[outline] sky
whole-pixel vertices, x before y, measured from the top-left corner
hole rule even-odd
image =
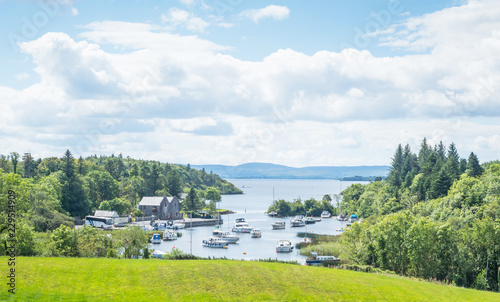
[[[76,0],[0,0],[0,154],[31,152],[34,157],[62,156],[67,148],[76,156],[123,154],[133,158],[175,163],[236,165],[251,162],[276,163],[295,167],[320,166],[389,165],[398,144],[409,144],[416,153],[424,136],[431,144],[455,142],[461,157],[467,158],[473,151],[482,162],[500,159],[500,5],[497,0],[322,0],[310,1],[288,0],[119,0],[80,1]]]

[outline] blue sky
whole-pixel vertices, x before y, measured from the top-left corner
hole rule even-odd
[[[166,1],[78,1],[70,0],[15,1],[0,1],[0,91],[1,103],[0,154],[32,152],[36,156],[59,156],[68,148],[78,155],[122,153],[134,157],[181,163],[202,164],[237,164],[256,161],[298,166],[315,165],[355,165],[388,164],[398,143],[409,143],[415,150],[424,136],[432,142],[456,143],[463,158],[473,151],[484,161],[499,158],[498,87],[500,76],[498,52],[500,37],[500,9],[494,0],[446,1],[377,0],[327,1],[172,0]]]

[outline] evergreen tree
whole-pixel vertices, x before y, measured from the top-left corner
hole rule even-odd
[[[26,178],[31,178],[35,176],[35,167],[33,159],[30,153],[25,153],[23,157],[23,176]]]
[[[442,167],[444,168],[441,168],[438,174],[434,176],[434,178],[432,181],[431,188],[431,192],[432,198],[438,198],[444,196],[446,196],[448,191],[451,186],[452,182],[447,172],[446,167]]]
[[[424,168],[422,167],[424,166],[428,156],[430,155],[432,150],[430,148],[427,143],[427,141],[425,137],[422,142],[418,157],[418,163],[420,168]]]
[[[389,174],[387,178],[390,183],[395,187],[399,188],[401,186],[402,180],[402,170],[404,162],[403,153],[403,149],[401,145],[402,144],[399,144],[395,153],[394,158],[393,156]]]
[[[167,176],[168,190],[172,196],[177,196],[178,198],[181,192],[182,194],[182,185],[181,180],[176,170],[171,170],[168,174]]]
[[[130,176],[139,176],[139,168],[137,164],[135,163],[131,165],[133,166],[132,167],[130,171]]]
[[[13,173],[16,174],[17,172],[17,166],[19,159],[19,154],[16,152],[11,152],[10,155],[11,160],[13,168]]]
[[[476,155],[472,152],[471,152],[470,156],[469,156],[467,168],[468,168],[468,175],[472,177],[477,177],[481,176],[483,172],[483,168],[480,166],[479,161]]]
[[[75,174],[75,169],[73,156],[69,150],[67,150],[63,159],[63,173],[61,181],[62,186],[61,191],[61,202],[62,208],[73,216],[77,216],[84,217],[90,210],[90,206],[88,202],[82,180]]]
[[[446,150],[444,145],[442,141],[440,141],[438,145],[435,148],[435,150],[437,154],[439,160],[444,163],[446,160]]]
[[[459,179],[461,173],[460,172],[460,159],[454,143],[451,143],[449,147],[448,152],[447,160],[445,165],[449,175],[452,182]]]

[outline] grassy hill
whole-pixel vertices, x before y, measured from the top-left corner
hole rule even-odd
[[[426,282],[414,281],[404,278],[324,268],[274,263],[221,260],[198,260],[170,261],[154,259],[148,260],[135,260],[92,258],[35,258],[17,257],[16,262],[16,295],[8,294],[5,281],[0,292],[0,301],[378,301],[500,301],[500,294],[432,284]],[[3,272],[7,276],[7,257],[1,257]]]

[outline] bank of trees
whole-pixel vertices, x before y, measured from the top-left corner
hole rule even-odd
[[[335,208],[331,204],[331,199],[329,195],[325,195],[321,201],[316,200],[313,198],[304,201],[303,203],[301,199],[296,199],[292,202],[287,201],[283,200],[277,200],[273,201],[272,205],[268,207],[268,212],[276,211],[278,215],[282,217],[299,215],[314,216],[319,217],[323,211],[328,211],[334,215],[336,214]]]
[[[399,145],[392,160],[390,172],[386,180],[374,182],[366,185],[354,184],[342,192],[342,212],[350,214],[355,213],[365,220],[361,223],[355,223],[350,230],[343,234],[342,239],[344,258],[358,264],[368,265],[397,272],[403,275],[451,281],[456,285],[498,291],[500,279],[500,162],[496,161],[482,164],[473,152],[466,158],[460,158],[453,142],[447,149],[441,142],[432,148],[424,138],[417,155],[413,153],[408,145],[403,147]]]
[[[13,152],[8,155],[0,155],[0,214],[7,210],[7,190],[16,191],[16,210],[20,218],[25,218],[35,231],[55,230],[61,225],[73,227],[73,217],[83,217],[92,213],[97,209],[114,210],[121,214],[130,214],[143,196],[177,196],[192,189],[197,193],[199,198],[203,198],[205,189],[212,188],[223,194],[241,193],[241,191],[215,174],[193,169],[188,166],[169,164],[152,161],[137,160],[120,156],[93,156],[75,159],[68,149],[61,158],[34,159],[29,153],[21,157],[18,153]],[[4,224],[6,215],[0,215],[0,224]]]

